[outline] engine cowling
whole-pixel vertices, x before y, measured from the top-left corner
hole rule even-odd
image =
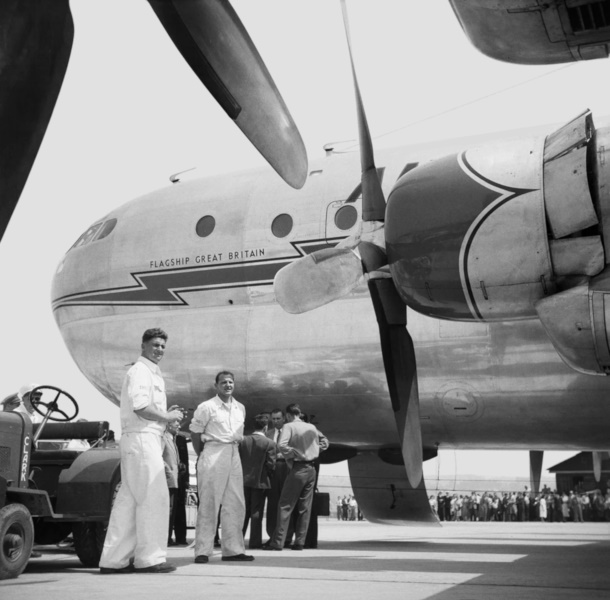
[[[558,0],[534,2],[527,0],[450,0],[455,13],[471,43],[486,55],[503,61],[526,64],[546,64],[605,58],[609,55],[610,43],[610,33],[607,26],[610,21],[610,8],[606,0]]]
[[[599,276],[609,261],[604,251],[610,232],[610,166],[605,148],[610,147],[610,128],[594,129],[592,115],[588,111],[546,137],[518,140],[476,147],[414,168],[400,177],[389,196],[386,211],[386,245],[391,274],[401,297],[408,306],[427,315],[445,319],[497,321],[540,317],[557,349],[567,362],[576,368],[578,363],[569,340],[557,320],[562,304],[574,306],[574,295],[586,288],[591,299],[610,291],[609,278]],[[605,335],[606,328],[599,319],[586,325],[592,331],[596,327],[598,343],[601,327]],[[586,365],[587,372],[610,369],[610,349],[606,367]],[[582,302],[571,320],[583,324]],[[586,352],[596,354],[592,340]]]

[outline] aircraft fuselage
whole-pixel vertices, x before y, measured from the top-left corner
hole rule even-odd
[[[260,171],[181,182],[125,204],[99,221],[65,254],[55,277],[52,294],[55,318],[69,350],[82,372],[105,397],[117,404],[125,370],[138,356],[142,331],[159,325],[170,335],[162,365],[170,401],[192,410],[202,401],[212,396],[215,373],[226,368],[236,375],[236,397],[246,405],[250,425],[255,413],[297,402],[332,442],[362,449],[396,448],[399,444],[384,371],[375,316],[366,285],[360,285],[347,297],[300,316],[287,314],[276,304],[272,285],[275,274],[284,265],[313,250],[332,246],[356,231],[360,213],[358,155],[334,156],[312,166],[306,186],[300,191],[289,189],[272,172]],[[582,374],[563,364],[538,319],[490,322],[463,322],[432,318],[408,309],[407,324],[415,344],[418,369],[422,433],[424,448],[607,449],[609,441],[609,378]],[[383,186],[390,189],[408,163],[425,162],[430,156],[461,149],[462,141],[439,150],[435,145],[378,153],[377,166],[384,169]]]

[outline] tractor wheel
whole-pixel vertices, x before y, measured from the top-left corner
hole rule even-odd
[[[82,522],[74,524],[73,529],[74,547],[77,555],[84,567],[91,568],[98,568],[107,528],[108,523],[96,522]]]
[[[34,540],[34,527],[31,515],[26,507],[21,504],[10,504],[0,509],[0,580],[18,577],[24,570],[30,557]]]
[[[90,568],[98,568],[108,526],[108,522],[80,522],[73,525],[73,534],[75,550],[83,566]],[[111,508],[113,504],[121,484],[120,479],[114,486],[111,501]]]

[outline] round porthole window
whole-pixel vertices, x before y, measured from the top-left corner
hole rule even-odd
[[[281,214],[276,217],[273,221],[271,227],[272,232],[276,237],[281,238],[285,237],[292,231],[293,225],[293,220],[291,216],[287,214]]]
[[[213,231],[215,227],[215,218],[209,215],[201,218],[197,223],[196,228],[196,232],[199,237],[206,237],[210,235]]]
[[[351,205],[344,205],[336,212],[335,217],[335,223],[338,229],[345,230],[351,229],[355,225],[357,221],[358,215],[357,211],[355,207]]]

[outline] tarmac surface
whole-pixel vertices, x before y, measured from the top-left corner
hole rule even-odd
[[[216,600],[242,598],[272,600],[291,598],[370,600],[382,599],[483,600],[518,599],[523,600],[610,599],[610,523],[447,523],[440,527],[385,526],[364,522],[342,522],[319,519],[319,548],[298,552],[286,549],[281,552],[247,551],[255,556],[255,561],[248,563],[221,562],[218,550],[206,565],[194,565],[192,548],[170,547],[167,558],[179,568],[170,574],[99,575],[99,570],[82,568],[74,553],[54,547],[38,547],[44,555],[31,560],[20,578],[0,582],[0,600],[49,600],[113,598],[133,600],[157,598],[208,598]]]

